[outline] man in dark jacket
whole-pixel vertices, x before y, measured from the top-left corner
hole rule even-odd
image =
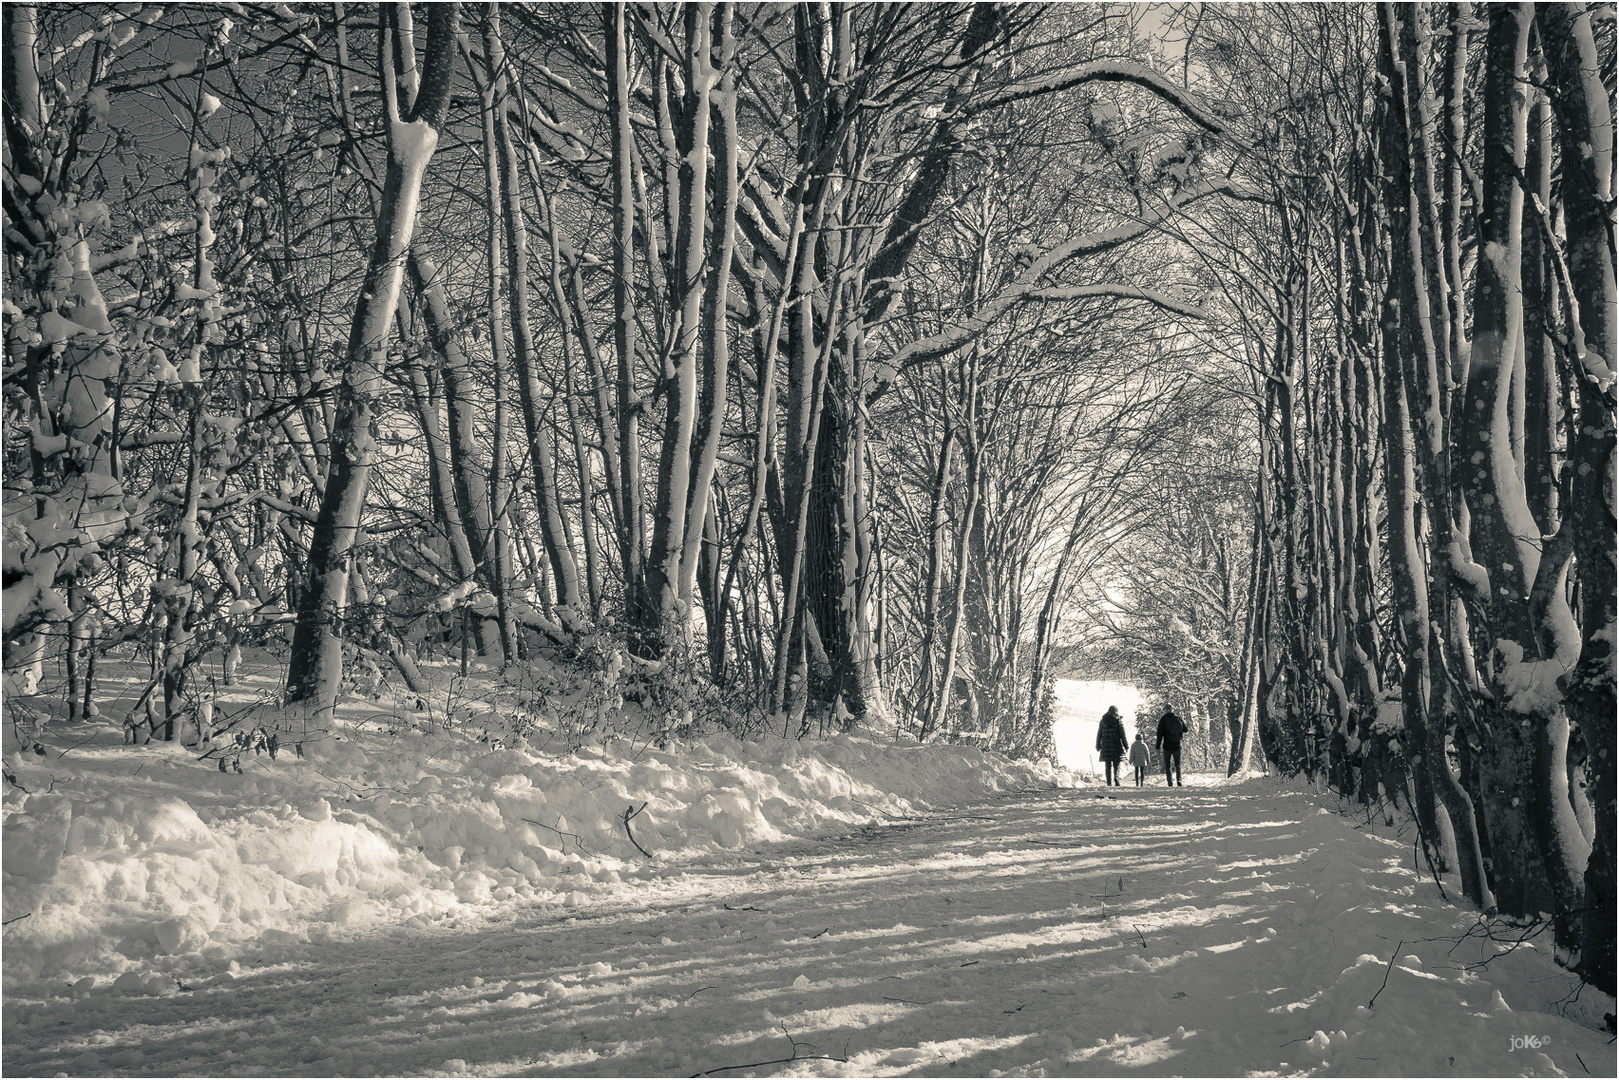
[[[1166,707],[1166,711],[1160,719],[1157,729],[1156,745],[1162,753],[1168,786],[1181,786],[1181,743],[1187,727],[1170,708]]]

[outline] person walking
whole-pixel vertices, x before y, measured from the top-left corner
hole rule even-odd
[[[1110,786],[1122,786],[1119,775],[1121,762],[1128,748],[1128,742],[1122,720],[1116,708],[1110,706],[1101,720],[1096,741],[1096,749],[1105,767],[1105,783]]]
[[[1165,711],[1158,724],[1156,743],[1163,755],[1167,786],[1181,786],[1181,742],[1187,728],[1178,716],[1167,706]]]
[[[1150,762],[1150,754],[1139,729],[1135,736],[1135,740],[1130,749],[1130,761],[1134,768],[1134,774],[1135,786],[1140,787],[1144,786],[1144,780],[1147,768]]]

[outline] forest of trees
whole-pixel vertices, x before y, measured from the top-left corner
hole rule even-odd
[[[1235,773],[1265,762],[1415,815],[1429,867],[1456,874],[1469,903],[1514,919],[1547,917],[1583,976],[1613,992],[1615,916],[1615,389],[1614,10],[1612,4],[1046,5],[982,4],[7,4],[4,8],[4,665],[8,700],[42,698],[66,722],[97,716],[96,662],[114,656],[146,664],[151,683],[123,722],[132,738],[167,738],[208,703],[205,662],[231,674],[246,648],[283,659],[287,715],[318,726],[366,668],[416,691],[428,656],[523,673],[562,710],[575,683],[612,689],[593,722],[678,734],[709,724],[808,736],[853,728],[1050,756],[1054,678],[1086,672],[1134,682],[1181,712]]]

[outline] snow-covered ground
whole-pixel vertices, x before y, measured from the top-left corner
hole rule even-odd
[[[1414,870],[1409,838],[1340,810],[1335,798],[1258,778],[1235,784],[1196,775],[1184,789],[1075,787],[1073,775],[960,748],[865,739],[742,742],[717,737],[657,750],[624,742],[567,753],[510,735],[494,750],[477,722],[422,724],[391,709],[340,724],[341,739],[308,743],[304,757],[246,753],[239,776],[177,744],[123,747],[115,725],[47,725],[36,748],[6,732],[4,943],[4,1072],[8,1075],[265,1075],[488,1074],[563,1075],[1071,1075],[1075,1074],[1614,1075],[1614,1047],[1600,1025],[1613,1000],[1585,991],[1553,962],[1546,934],[1529,940],[1444,902]]]
[[[419,928],[516,903],[586,905],[601,887],[652,879],[664,868],[748,845],[825,834],[1017,788],[1078,783],[1075,775],[962,747],[901,745],[860,736],[821,740],[704,738],[657,749],[643,741],[560,738],[536,722],[517,735],[508,719],[519,697],[488,674],[455,686],[454,707],[434,712],[391,700],[346,705],[333,732],[309,739],[267,704],[280,675],[266,657],[254,657],[250,675],[216,703],[215,726],[241,716],[233,731],[255,743],[275,734],[278,747],[232,752],[233,741],[220,736],[208,749],[175,742],[125,746],[120,722],[50,723],[19,740],[19,724],[5,730],[4,868],[4,988],[114,975],[155,990],[277,942],[320,941],[407,922]],[[127,711],[110,682],[106,715],[119,718]],[[453,666],[432,673],[448,684]]]
[[[1416,877],[1405,844],[1366,832],[1320,797],[1258,779],[1227,787],[1202,777],[1188,789],[1076,789],[1018,793],[818,841],[769,844],[592,888],[579,909],[542,901],[436,923],[306,943],[278,935],[248,949],[231,968],[133,1001],[121,987],[30,984],[7,995],[6,1074],[305,1075],[384,1074],[651,1075],[1083,1075],[1614,1075],[1611,1039],[1585,1025],[1612,1001],[1571,997],[1575,983],[1552,965],[1539,940],[1512,948],[1503,929],[1490,940]]]

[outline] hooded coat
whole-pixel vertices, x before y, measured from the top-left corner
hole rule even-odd
[[[1104,715],[1100,723],[1096,744],[1096,749],[1101,760],[1105,762],[1117,763],[1125,756],[1129,745],[1122,720],[1116,709],[1110,708]]]

